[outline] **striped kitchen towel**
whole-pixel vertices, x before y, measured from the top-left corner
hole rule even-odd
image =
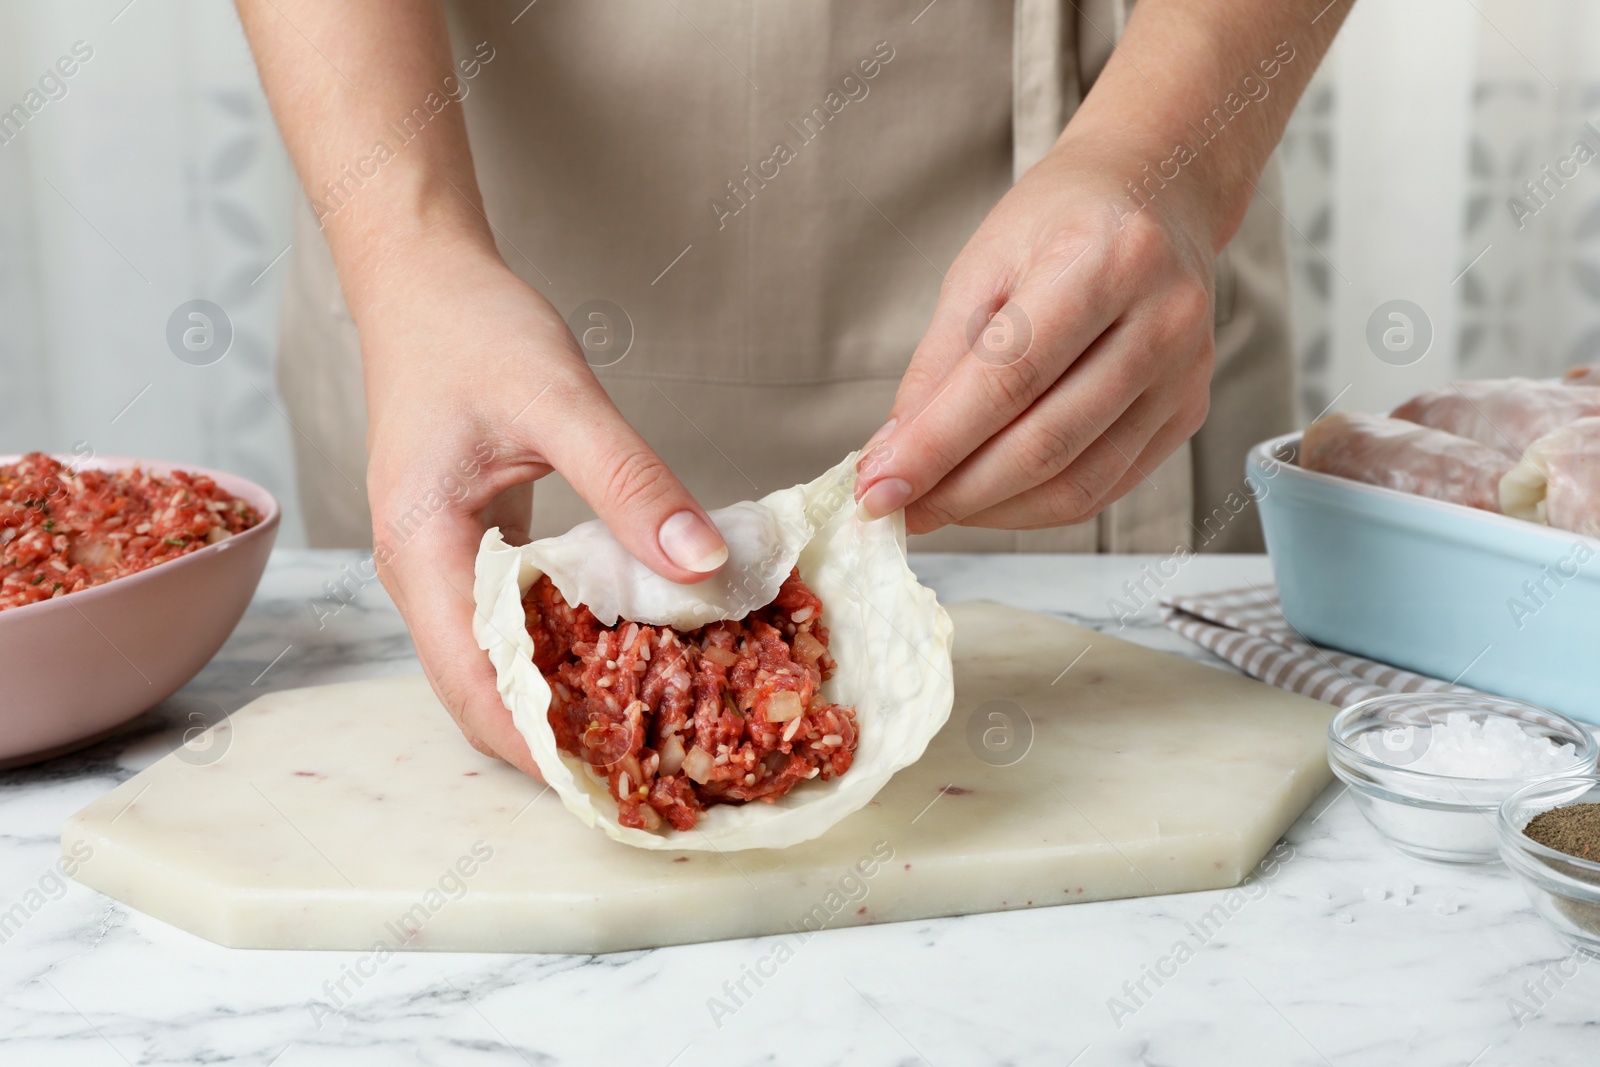
[[[1473,689],[1421,675],[1386,664],[1312,644],[1289,623],[1279,607],[1275,586],[1265,585],[1162,600],[1162,620],[1170,628],[1265,683],[1341,707],[1388,693],[1476,693]]]

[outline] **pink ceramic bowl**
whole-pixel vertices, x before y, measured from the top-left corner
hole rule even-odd
[[[83,459],[62,456],[57,459],[87,469],[114,470],[137,466],[162,475],[176,468],[209,476],[225,491],[252,504],[264,517],[257,527],[145,571],[62,597],[0,611],[0,767],[46,759],[88,743],[170,696],[198,673],[223,644],[243,614],[263,573],[279,525],[280,509],[272,494],[241,477],[189,465],[111,456]],[[0,464],[15,463],[21,456],[0,456]]]

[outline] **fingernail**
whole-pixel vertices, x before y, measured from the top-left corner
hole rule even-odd
[[[862,446],[859,463],[865,460],[875,446],[891,434],[897,424],[898,419],[890,419]]]
[[[683,510],[674,514],[662,523],[657,536],[662,551],[676,564],[696,573],[710,573],[721,567],[729,557],[728,548],[719,533],[696,513],[689,510]]]
[[[910,500],[913,490],[909,483],[899,478],[888,478],[874,484],[867,490],[858,503],[857,514],[863,521],[872,521],[892,513],[903,507]]]
[[[887,473],[887,468],[896,456],[894,445],[885,443],[875,447],[858,460],[855,496],[858,501],[864,496],[867,484]]]

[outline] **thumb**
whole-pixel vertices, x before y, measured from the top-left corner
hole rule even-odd
[[[553,465],[590,506],[629,552],[656,573],[680,583],[697,582],[719,569],[729,558],[726,543],[709,517],[646,441],[629,425],[596,381],[593,388],[552,418],[557,425],[546,424],[543,449]]]

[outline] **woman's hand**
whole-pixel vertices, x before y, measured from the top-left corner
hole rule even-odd
[[[436,693],[474,746],[533,774],[539,773],[496,690],[494,671],[472,634],[474,561],[483,531],[495,524],[513,541],[526,536],[535,479],[558,469],[633,555],[669,580],[694,582],[723,565],[727,549],[700,507],[609,401],[557,311],[500,260],[477,186],[461,108],[451,104],[434,114],[425,132],[382,160],[382,171],[349,188],[352,164],[392,137],[391,118],[473,76],[468,61],[455,62],[440,0],[237,0],[269,99],[305,189],[313,196],[361,342],[368,408],[368,486],[379,575],[405,617],[424,669]]]
[[[1214,354],[1212,305],[1214,225],[1190,175],[1178,174],[1142,211],[1120,178],[1144,173],[1100,144],[1062,142],[998,203],[950,268],[930,327],[913,356],[887,423],[863,452],[857,495],[862,511],[875,518],[905,506],[908,531],[925,532],[950,524],[1027,530],[1083,522],[1126,493],[1200,427],[1207,413]]]
[[[1276,0],[1139,0],[1104,69],[1052,151],[1003,197],[951,267],[929,329],[914,354],[887,423],[864,449],[857,492],[863,513],[876,518],[905,505],[908,530],[923,533],[947,524],[1029,529],[1083,522],[1138,484],[1205,421],[1213,363],[1213,259],[1241,224],[1259,177],[1298,99],[1354,0],[1332,0],[1312,16]]]
[[[408,624],[422,665],[436,693],[474,746],[535,775],[539,774],[497,691],[494,670],[472,636],[474,559],[487,527],[499,525],[512,543],[526,540],[535,479],[558,469],[636,557],[669,580],[697,582],[725,562],[727,549],[704,512],[641,437],[626,423],[596,379],[556,308],[517,277],[487,248],[469,242],[433,243],[417,252],[417,269],[388,271],[383,294],[363,293],[359,315],[369,408],[368,485],[379,574]]]

